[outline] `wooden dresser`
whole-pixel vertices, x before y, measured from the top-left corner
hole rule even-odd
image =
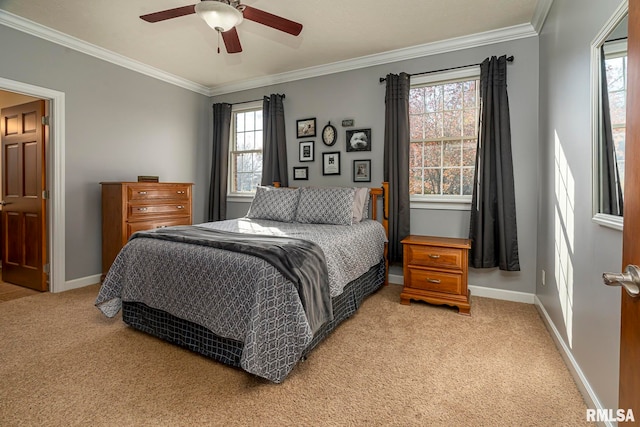
[[[102,281],[108,271],[116,256],[132,234],[137,231],[176,225],[192,225],[192,183],[116,182],[102,182]]]
[[[445,304],[458,307],[460,314],[470,315],[470,303],[468,287],[468,251],[471,245],[468,239],[451,238],[411,235],[400,241],[403,245],[403,264],[404,286],[401,296],[401,304],[409,305],[411,299],[420,300],[435,304]]]

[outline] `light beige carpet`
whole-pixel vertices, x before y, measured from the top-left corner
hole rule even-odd
[[[459,316],[455,309],[413,302],[409,307],[398,304],[401,287],[392,284],[370,297],[355,316],[345,322],[279,385],[272,384],[131,329],[118,318],[108,320],[92,305],[98,289],[96,285],[59,294],[42,294],[0,304],[0,426],[290,426],[336,426],[570,426],[589,425],[585,419],[586,406],[534,306],[472,297],[472,317]]]

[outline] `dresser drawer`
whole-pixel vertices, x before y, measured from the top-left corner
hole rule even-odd
[[[191,225],[191,222],[188,217],[181,218],[152,220],[150,221],[137,222],[127,223],[127,237],[130,237],[134,232],[141,231],[172,226],[183,225]]]
[[[143,220],[141,219],[157,216],[191,216],[191,207],[189,203],[181,203],[177,202],[175,203],[160,203],[152,205],[130,204],[128,206],[128,214],[127,218],[129,221],[134,220]]]
[[[169,199],[179,201],[186,201],[190,200],[190,185],[173,185],[160,185],[153,186],[145,185],[130,185],[127,189],[127,198],[131,201],[151,201]]]
[[[452,294],[460,294],[462,290],[463,282],[462,274],[440,272],[424,269],[408,268],[407,270],[408,274],[404,277],[405,287],[416,289],[426,290]]]
[[[423,245],[406,245],[404,254],[406,261],[409,265],[414,265],[461,270],[463,269],[463,249]]]

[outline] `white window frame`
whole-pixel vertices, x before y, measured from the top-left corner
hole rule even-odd
[[[410,195],[410,208],[415,209],[454,210],[471,210],[472,196],[458,196],[428,195]],[[464,79],[480,79],[480,66],[474,66],[458,70],[412,77],[411,80],[411,88],[433,83],[445,84],[450,81],[454,81]],[[479,107],[479,91],[477,102]]]
[[[260,100],[258,101],[236,104],[232,106],[232,115],[230,128],[228,162],[227,191],[227,202],[241,202],[250,203],[253,199],[255,195],[255,192],[232,192],[232,184],[234,177],[234,169],[232,160],[236,145],[236,114],[250,111],[263,110],[263,102]],[[264,133],[263,135],[263,148],[264,146]]]

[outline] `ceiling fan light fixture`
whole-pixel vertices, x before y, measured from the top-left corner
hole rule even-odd
[[[226,32],[242,22],[243,16],[241,12],[234,7],[226,3],[215,0],[205,0],[195,5],[195,13],[199,16],[212,28],[220,32]]]

